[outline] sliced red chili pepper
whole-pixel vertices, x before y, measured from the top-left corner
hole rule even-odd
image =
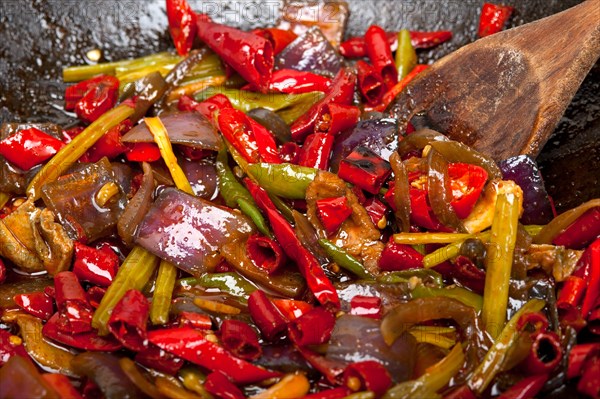
[[[588,262],[589,278],[588,285],[581,307],[581,312],[583,317],[586,318],[600,295],[600,237],[590,245],[585,251],[581,259]]]
[[[275,272],[285,263],[286,257],[280,245],[274,240],[264,236],[256,234],[249,236],[246,246],[246,252],[251,261],[258,267],[265,270],[270,274]]]
[[[335,135],[349,128],[354,127],[359,120],[360,116],[360,109],[355,106],[331,103],[322,105],[318,112],[317,119],[315,125],[315,133],[327,133],[331,135]]]
[[[482,7],[478,31],[478,37],[485,37],[497,33],[501,31],[514,10],[514,7],[508,6],[498,5],[490,3],[485,3]]]
[[[364,202],[364,206],[374,225],[381,229],[382,228],[380,225],[382,222],[387,225],[385,216],[389,212],[389,208],[382,202],[376,197],[371,197]]]
[[[288,257],[295,261],[309,288],[319,302],[325,306],[331,306],[332,308],[339,309],[340,303],[336,290],[331,281],[328,279],[316,258],[301,243],[292,227],[276,208],[266,191],[249,179],[244,179],[246,185],[257,204],[267,216],[269,220],[275,236],[280,244],[285,243],[283,248]]]
[[[23,340],[18,337],[13,335],[8,331],[0,328],[0,368],[13,356],[19,356],[30,361],[31,360],[23,344]]]
[[[325,133],[314,133],[307,136],[298,157],[298,164],[304,166],[324,170],[328,170],[329,160],[335,139],[333,135]]]
[[[429,32],[423,31],[410,31],[411,43],[415,49],[424,49],[436,46],[451,39],[452,35],[452,31],[433,31]],[[353,37],[340,44],[340,52],[344,57],[351,58],[361,58],[367,56],[365,41],[364,37]],[[398,32],[387,32],[386,35],[387,41],[392,52],[397,50]]]
[[[406,86],[421,72],[428,68],[428,65],[418,64],[412,69],[410,73],[401,80],[387,91],[384,95],[380,106],[376,107],[376,110],[384,110],[396,98],[399,93],[403,91]]]
[[[414,188],[409,188],[409,194],[411,205],[411,218],[412,222],[429,230],[438,231],[448,231],[439,221],[434,214],[430,204],[429,206],[427,191]]]
[[[386,245],[383,250],[378,264],[380,269],[386,271],[395,271],[419,268],[423,268],[423,255],[410,246],[403,244],[397,244],[391,239]]]
[[[250,295],[248,301],[248,309],[254,322],[260,330],[263,336],[268,340],[273,340],[279,336],[286,330],[287,322],[277,308],[266,295],[263,291],[257,290]]]
[[[58,323],[58,328],[63,332],[74,334],[91,331],[92,309],[87,299],[86,293],[81,286],[76,275],[72,272],[66,271],[54,275],[55,299],[59,314]]]
[[[66,102],[65,107],[66,110],[74,110],[78,117],[83,121],[87,123],[91,123],[97,119],[116,104],[118,96],[119,85],[119,81],[116,77],[107,75],[102,75],[80,82],[67,88],[65,92],[65,98]]]
[[[197,22],[198,29],[197,33],[200,39],[217,54],[224,62],[230,66],[237,72],[247,81],[255,87],[264,92],[268,90],[274,63],[273,49],[271,43],[267,40],[255,34],[224,25],[215,23],[205,20],[199,19]]]
[[[171,375],[175,375],[180,370],[184,363],[184,359],[177,357],[172,354],[161,349],[154,345],[150,344],[144,350],[137,353],[134,359],[136,362],[146,367]]]
[[[365,34],[365,40],[366,52],[376,71],[379,73],[388,89],[395,85],[398,81],[398,72],[395,65],[391,49],[388,43],[385,31],[380,27],[376,25],[371,25],[367,30]]]
[[[359,146],[352,151],[346,158],[342,160],[339,166],[338,175],[342,179],[358,186],[371,194],[377,194],[380,190],[383,184],[392,172],[390,164],[367,147],[363,146]]]
[[[137,143],[127,143],[127,149],[125,155],[128,161],[133,162],[153,162],[158,161],[161,157],[160,151],[158,146],[154,143],[146,142],[139,142]]]
[[[194,111],[199,113],[212,121],[215,111],[233,107],[228,97],[222,94],[216,94],[201,102],[197,102],[190,97],[186,95],[181,96],[178,103],[178,109],[181,111]]]
[[[258,150],[262,161],[269,163],[281,163],[281,158],[280,160],[275,138],[273,134],[265,127],[251,118],[246,116],[252,129],[253,134],[258,146]]]
[[[122,348],[121,343],[111,336],[101,337],[94,330],[78,333],[74,333],[62,330],[59,312],[55,313],[42,328],[42,333],[45,337],[67,346],[88,351],[102,351],[111,352],[116,351]]]
[[[584,344],[579,344],[572,347],[569,353],[568,357],[567,378],[570,379],[575,378],[581,375],[582,368],[585,360],[591,353],[592,356],[595,352],[600,351],[600,343],[588,343]]]
[[[148,340],[162,349],[200,366],[208,369],[212,371],[220,371],[224,373],[236,384],[249,384],[280,376],[280,373],[264,369],[247,362],[232,355],[220,346],[206,339],[203,333],[188,327],[157,330],[148,332]]]
[[[328,235],[332,235],[335,234],[341,225],[352,213],[352,209],[348,204],[347,197],[343,196],[342,197],[324,198],[316,201],[316,209],[319,220],[325,229]]]
[[[554,245],[564,246],[568,248],[581,249],[600,236],[600,207],[596,207],[588,210],[562,232],[557,235],[552,241]]]
[[[45,321],[49,319],[54,312],[53,300],[43,292],[32,292],[30,293],[18,294],[14,296],[14,300],[17,305],[26,312]]]
[[[271,43],[273,50],[273,54],[276,55],[282,51],[285,47],[297,38],[297,34],[290,30],[274,28],[264,28],[260,29],[256,29],[251,32],[266,39]]]
[[[527,399],[535,397],[540,391],[543,386],[548,379],[548,375],[544,374],[540,374],[524,378],[499,396],[498,399]]]
[[[281,69],[273,72],[269,86],[269,91],[290,94],[299,94],[317,91],[327,92],[331,86],[332,82],[330,78],[310,72],[293,70],[291,69]],[[242,90],[258,90],[253,86],[249,84],[242,87]]]
[[[521,364],[521,369],[525,372],[531,374],[550,374],[559,364],[563,355],[562,347],[558,336],[555,332],[547,331],[545,332],[539,332],[532,335],[533,342],[528,355]]]
[[[80,399],[83,397],[81,395],[72,384],[69,378],[62,374],[50,373],[46,373],[41,376],[51,387],[58,394],[61,399]]]
[[[463,219],[469,216],[485,185],[488,175],[485,169],[475,165],[463,163],[450,163],[448,166],[448,175],[450,178],[450,184],[452,191],[452,198],[451,205],[459,218]]]
[[[373,296],[355,295],[351,300],[350,305],[351,307],[350,314],[360,316],[372,318],[376,319],[380,319],[382,315],[381,298]]]
[[[288,299],[278,299],[276,298],[271,301],[284,316],[288,320],[294,320],[299,317],[311,310],[314,307],[305,301]]]
[[[333,103],[347,105],[351,104],[353,98],[356,81],[356,76],[349,68],[341,68],[333,81],[329,90],[323,98],[312,106],[306,113],[293,122],[290,128],[293,139],[298,142],[302,141],[310,132],[314,131],[314,126],[317,120],[319,110],[323,104]]]
[[[106,289],[101,287],[96,286],[92,286],[87,290],[86,295],[90,304],[94,309],[98,308],[101,301],[106,292]]]
[[[127,151],[128,147],[123,143],[121,141],[121,137],[133,127],[132,123],[127,119],[109,130],[79,159],[83,162],[89,162],[94,163],[105,157],[112,159]]]
[[[127,348],[134,351],[140,351],[145,348],[146,332],[146,328],[149,312],[149,303],[146,297],[138,290],[132,289],[125,293],[125,294],[113,309],[111,316],[108,322],[108,330]]]
[[[374,106],[380,104],[386,91],[386,87],[383,79],[373,66],[361,60],[359,60],[356,65],[357,69],[358,83],[358,87],[363,98],[368,104]]]
[[[293,142],[287,142],[280,147],[279,152],[280,159],[284,162],[288,163],[297,164],[299,159],[300,154],[302,150],[298,144]]]
[[[23,170],[28,170],[35,166],[40,164],[47,160],[56,154],[65,144],[61,141],[53,137],[34,127],[21,130],[1,141],[0,142],[0,154],[11,163]]]
[[[119,256],[107,245],[103,245],[98,249],[87,246],[78,242],[74,242],[75,258],[73,267],[73,271],[80,280],[90,282],[96,285],[107,287],[111,284],[117,272],[119,265]]]
[[[208,330],[212,328],[212,321],[210,316],[203,314],[192,312],[188,312],[184,311],[179,314],[179,326],[183,327],[187,326],[195,328],[202,330]]]
[[[217,370],[209,374],[206,378],[203,385],[206,390],[211,394],[220,399],[244,399],[245,397],[241,390],[231,382],[227,376],[221,372]]]
[[[329,341],[332,332],[335,325],[335,317],[333,313],[321,307],[316,307],[306,313],[288,324],[288,332],[291,339],[296,345],[301,346],[324,344]]]
[[[530,329],[533,328],[532,334],[537,334],[542,332],[546,332],[549,326],[549,322],[546,316],[541,312],[534,312],[530,313],[527,313],[520,317],[517,323],[516,329],[520,331],[527,327]]]
[[[597,352],[592,355],[588,355],[582,368],[582,373],[577,386],[578,392],[593,398],[598,398],[600,395],[600,353]]]
[[[557,308],[564,304],[572,306],[578,306],[583,298],[587,285],[586,281],[579,277],[573,276],[569,276],[564,282],[557,299]]]
[[[366,390],[374,392],[376,397],[380,397],[389,389],[392,384],[392,380],[386,368],[379,362],[372,360],[365,360],[348,365],[344,371],[343,377],[345,385],[349,386],[354,385],[353,379],[358,380],[359,384],[360,384],[358,390]]]
[[[191,50],[198,28],[196,23],[198,18],[197,14],[192,10],[186,0],[166,0],[166,10],[169,26],[169,30],[177,51],[179,55],[184,56]]]
[[[220,329],[222,346],[236,356],[249,361],[258,359],[262,353],[262,349],[260,345],[256,331],[245,322],[237,320],[228,319],[222,322]]]

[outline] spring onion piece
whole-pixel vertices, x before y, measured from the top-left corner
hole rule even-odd
[[[247,303],[248,298],[257,288],[245,279],[236,273],[230,273],[207,273],[198,279],[196,283],[205,288],[216,288],[223,292],[225,292],[239,299],[243,303]]]
[[[522,196],[517,193],[500,193],[497,199],[494,217],[492,224],[490,241],[485,259],[486,267],[486,273],[482,314],[482,319],[486,329],[493,338],[497,337],[506,323],[506,313],[508,302],[508,296],[509,284],[513,260],[513,256],[517,235],[519,213],[522,206]]]
[[[466,238],[452,243],[444,247],[440,248],[433,252],[427,255],[423,259],[423,266],[426,268],[430,268],[440,264],[459,255],[460,253],[460,249],[465,239],[470,238],[474,238],[486,242],[490,239],[491,235],[490,231],[480,233],[476,234],[470,234],[464,235]]]
[[[449,349],[456,344],[456,339],[442,335],[446,329],[445,327],[427,326],[416,326],[407,331],[420,343],[428,343],[445,349]],[[454,333],[454,330],[450,330],[450,332]]]
[[[441,288],[436,288],[418,285],[411,292],[412,298],[420,298],[438,296],[443,296],[452,298],[457,300],[468,306],[473,307],[478,312],[482,311],[483,299],[480,295],[476,294],[471,291],[461,287],[456,286]]]
[[[433,285],[437,287],[443,286],[443,278],[441,274],[431,269],[407,269],[409,270],[396,271],[383,274],[377,277],[377,281],[383,283],[396,283],[407,282],[414,277],[418,278],[429,285]]]
[[[175,285],[177,274],[177,268],[173,265],[165,260],[161,260],[158,271],[150,309],[150,320],[155,325],[162,325],[167,323],[169,318],[169,312],[171,303],[172,295]]]
[[[368,280],[373,280],[374,276],[364,268],[361,262],[348,253],[342,248],[339,247],[327,239],[319,239],[319,243],[326,253],[329,258],[339,266],[344,269],[351,272],[361,278]]]
[[[119,187],[116,183],[112,182],[108,182],[103,186],[100,189],[96,194],[95,199],[96,204],[101,207],[104,207],[109,200],[115,195],[119,194]]]
[[[437,391],[444,387],[460,369],[463,365],[464,359],[464,355],[461,343],[457,343],[446,357],[432,366],[426,369],[426,372],[420,377],[414,380],[404,382],[396,385],[386,392],[382,399],[416,399],[435,396]]]
[[[202,309],[213,312],[225,314],[234,315],[238,314],[242,311],[239,308],[222,303],[214,301],[204,299],[200,298],[195,298],[193,302],[197,306]]]
[[[276,399],[299,398],[304,397],[308,392],[310,388],[309,382],[305,375],[301,374],[288,374],[277,383],[273,385],[266,390],[258,394],[252,396],[251,399]]]
[[[109,333],[107,324],[113,309],[127,291],[131,289],[142,290],[153,274],[158,264],[158,258],[154,255],[139,246],[135,246],[124,261],[118,271],[113,281],[107,290],[94,314],[92,321],[92,326],[97,329],[101,335],[106,335]]]
[[[463,241],[472,236],[473,235],[462,233],[437,233],[398,233],[393,236],[395,243],[400,244],[414,245],[419,244],[447,244],[454,243],[458,241]]]
[[[90,148],[108,131],[131,116],[134,112],[134,108],[123,104],[108,111],[90,125],[79,134],[68,144],[64,147],[47,162],[34,177],[27,188],[27,194],[35,200],[39,199],[41,194],[41,188],[46,184],[55,180],[60,176],[68,169]]]
[[[509,353],[509,349],[516,343],[519,336],[519,332],[517,326],[519,319],[525,314],[537,312],[543,309],[545,305],[545,301],[538,299],[532,299],[520,308],[505,326],[493,345],[486,354],[483,360],[475,370],[468,381],[468,385],[471,390],[477,394],[483,393],[494,378],[502,369],[504,361]]]

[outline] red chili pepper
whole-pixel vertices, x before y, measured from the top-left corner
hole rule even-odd
[[[304,396],[304,399],[340,399],[344,398],[353,393],[354,392],[347,387],[343,386],[341,387],[333,388],[322,391]]]
[[[158,161],[161,157],[160,151],[158,146],[154,143],[146,142],[139,142],[137,143],[127,143],[127,149],[125,155],[128,161],[133,162],[153,162]]]
[[[285,47],[297,38],[297,35],[293,31],[285,29],[271,28],[253,29],[252,33],[257,35],[266,39],[271,43],[273,50],[273,54],[276,55],[282,51]]]
[[[592,398],[596,398],[600,397],[600,353],[596,352],[595,354],[587,357],[582,368],[582,372],[581,377],[577,385],[577,391]]]
[[[531,374],[550,374],[559,364],[563,355],[562,348],[559,337],[556,333],[549,331],[531,334],[533,342],[528,355],[521,364],[521,369],[525,372]]]
[[[148,340],[162,349],[172,353],[186,360],[212,371],[220,371],[224,373],[236,384],[247,384],[259,382],[270,378],[279,377],[280,373],[264,369],[247,362],[232,355],[220,346],[208,340],[204,337],[203,333],[188,327],[157,330],[148,332]]]
[[[382,315],[381,298],[372,296],[355,295],[351,300],[350,305],[351,307],[350,314],[360,316],[377,319],[380,319]]]
[[[55,299],[59,314],[58,323],[58,328],[63,332],[74,334],[91,331],[92,309],[87,299],[86,293],[81,286],[76,275],[72,272],[66,271],[54,275]]]
[[[485,37],[497,33],[501,31],[514,10],[515,7],[498,5],[490,3],[485,3],[482,7],[478,31],[478,37]]]
[[[290,94],[298,94],[316,91],[327,92],[331,86],[332,82],[330,78],[310,72],[300,71],[289,69],[282,69],[273,72],[269,85],[269,91]],[[257,89],[253,86],[249,84],[242,87],[243,90],[255,90]]]
[[[316,201],[316,209],[318,218],[329,236],[335,234],[341,225],[352,213],[352,209],[348,204],[347,197],[343,196],[342,197],[324,198]]]
[[[360,109],[356,106],[331,103],[322,105],[318,112],[317,118],[314,129],[315,133],[327,133],[334,136],[343,131],[349,128],[354,127],[359,120],[360,116]]]
[[[219,129],[224,136],[248,162],[255,163],[262,161],[272,163],[282,163],[278,156],[276,143],[272,134],[265,128],[247,116],[241,111],[231,108],[225,108],[220,110],[218,117],[218,123]]]
[[[409,194],[411,205],[411,221],[415,224],[430,230],[437,231],[445,231],[447,230],[439,221],[433,213],[433,211],[428,201],[427,191],[415,188],[409,188]],[[393,190],[390,188],[386,194],[386,198],[388,193],[392,192],[387,200],[389,205],[394,209],[395,205],[393,201]]]
[[[331,336],[336,320],[334,314],[322,307],[316,307],[288,324],[288,332],[291,339],[297,346],[317,345],[327,343]]]
[[[78,278],[82,281],[86,281],[99,286],[108,287],[113,280],[117,272],[119,265],[119,256],[107,245],[103,245],[98,249],[87,246],[76,241],[74,242],[75,258],[73,267],[73,271]]]
[[[296,143],[292,142],[287,142],[282,145],[279,150],[279,156],[282,161],[288,163],[297,164],[300,154],[301,150],[300,146]]]
[[[367,147],[363,146],[359,146],[352,151],[347,157],[340,162],[338,173],[339,177],[346,181],[356,185],[368,192],[372,194],[377,194],[380,190],[383,184],[388,178],[392,171],[389,163],[380,157]]]
[[[92,286],[87,290],[86,295],[90,304],[94,309],[98,308],[101,301],[106,292],[106,289],[101,287],[96,286]]]
[[[567,379],[571,379],[580,376],[584,362],[588,355],[592,355],[598,351],[600,351],[600,343],[588,343],[584,344],[579,344],[572,347],[570,351],[568,356]]]
[[[392,384],[392,380],[386,368],[379,362],[372,360],[365,360],[348,365],[344,371],[343,378],[346,385],[351,384],[350,379],[358,379],[360,382],[360,386],[359,390],[367,390],[375,393],[376,397],[380,397],[389,389]]]
[[[179,315],[179,326],[182,327],[186,326],[191,327],[202,330],[210,330],[212,327],[212,321],[210,316],[203,314],[191,312],[182,311]]]
[[[285,262],[287,258],[280,245],[274,240],[264,236],[256,234],[249,236],[246,245],[246,251],[249,258],[257,267],[265,270],[270,274],[276,272]]]
[[[414,31],[410,31],[411,43],[415,49],[424,49],[436,46],[451,39],[452,35],[452,31],[434,31],[430,32]],[[364,37],[353,37],[341,43],[339,49],[342,56],[349,58],[362,58],[367,56],[365,41]],[[397,50],[397,46],[398,32],[387,32],[386,35],[387,41],[392,52]]]
[[[234,355],[249,361],[258,359],[262,353],[262,349],[260,345],[256,331],[245,322],[237,320],[228,319],[223,321],[220,328],[222,346]]]
[[[146,367],[171,375],[175,375],[180,370],[184,363],[184,359],[177,357],[172,354],[161,349],[151,344],[143,350],[137,353],[134,359],[136,362]]]
[[[374,106],[380,104],[386,91],[386,88],[383,79],[373,66],[361,60],[356,63],[358,80],[358,87],[363,98],[368,104]]]
[[[499,396],[498,399],[525,399],[534,398],[540,391],[545,383],[548,379],[548,375],[544,374],[540,374],[524,378]]]
[[[198,28],[196,23],[198,18],[198,16],[190,7],[186,0],[166,0],[166,9],[168,20],[170,33],[176,48],[179,55],[184,56],[191,50]]]
[[[197,102],[190,97],[186,95],[181,96],[178,103],[178,109],[181,111],[194,111],[204,116],[211,121],[213,120],[213,116],[215,111],[233,107],[228,97],[222,94],[216,94],[201,102]]]
[[[290,128],[293,139],[298,142],[302,141],[310,132],[314,131],[314,126],[317,120],[319,110],[323,104],[333,103],[347,105],[351,104],[353,98],[356,81],[356,76],[349,68],[341,68],[333,81],[329,90],[323,98],[312,106],[306,113],[293,122]]]
[[[587,319],[588,327],[589,331],[594,334],[600,335],[600,296],[596,301],[594,306],[588,315]]]
[[[18,294],[14,296],[15,303],[26,312],[45,321],[49,319],[54,312],[53,302],[51,298],[43,292],[32,292],[30,293]]]
[[[56,154],[65,144],[61,141],[53,137],[34,127],[21,130],[14,134],[0,141],[0,154],[4,157],[11,163],[23,170],[28,170],[35,166],[40,164],[47,160]]]
[[[41,376],[51,387],[58,394],[61,399],[80,399],[83,397],[81,395],[75,388],[71,383],[70,379],[66,376],[62,374],[50,373],[46,373]]]
[[[6,268],[1,258],[0,260],[0,284],[3,284],[6,279]]]
[[[80,82],[67,88],[65,94],[65,110],[74,110],[78,117],[83,121],[87,123],[91,123],[97,119],[116,104],[118,97],[119,81],[116,77],[107,75],[102,75]]]
[[[540,312],[533,312],[531,313],[527,313],[520,317],[517,323],[517,330],[522,331],[526,327],[535,329],[530,334],[537,334],[542,332],[546,332],[549,326],[549,322],[547,318],[544,313]]]
[[[450,179],[450,184],[452,191],[452,196],[451,205],[459,218],[463,219],[469,216],[485,185],[488,175],[485,169],[475,165],[463,163],[450,163],[448,166],[448,175]]]
[[[582,303],[581,310],[582,316],[586,319],[600,295],[600,237],[590,245],[586,250],[589,255],[589,275],[588,286]]]
[[[444,399],[476,399],[475,395],[467,385],[463,385],[456,389],[455,389],[448,394],[444,395]]]
[[[316,258],[301,243],[292,227],[276,208],[266,191],[249,179],[244,179],[246,185],[257,204],[266,214],[269,220],[275,236],[280,244],[284,243],[283,248],[288,257],[295,261],[309,288],[319,302],[325,306],[330,306],[338,310],[341,304],[335,288],[324,272]]]
[[[583,298],[587,285],[586,281],[581,278],[574,276],[569,276],[565,281],[561,289],[557,299],[557,307],[560,307],[562,305],[578,306]]]
[[[197,22],[198,32],[198,37],[220,57],[224,62],[230,66],[246,80],[255,87],[264,92],[268,90],[274,63],[273,48],[269,41],[255,34],[224,25],[215,23],[200,18]]]
[[[42,328],[42,333],[45,337],[67,346],[83,350],[92,351],[101,351],[112,352],[122,349],[121,343],[111,336],[101,337],[93,330],[74,334],[68,331],[64,331],[61,326],[60,313],[55,313]]]
[[[127,348],[134,351],[139,351],[144,350],[146,337],[146,328],[149,312],[149,303],[146,297],[138,290],[131,289],[124,295],[114,308],[108,323],[108,330]]]
[[[239,388],[232,383],[226,375],[219,371],[214,371],[207,376],[205,381],[203,385],[207,392],[213,395],[217,398],[222,399],[243,399],[246,397]]]
[[[485,272],[477,267],[470,259],[464,256],[459,256],[455,259],[453,267],[451,264],[452,276],[453,278],[462,285],[481,295],[483,294],[485,283]]]
[[[597,238],[600,237],[600,207],[596,207],[588,210],[562,232],[557,235],[553,240],[553,244],[570,248],[579,249],[584,247]]]
[[[83,162],[89,162],[94,163],[105,157],[112,159],[127,151],[128,148],[121,140],[122,135],[129,131],[133,126],[130,120],[126,120],[112,128],[101,137],[80,159]]]
[[[277,308],[266,295],[263,291],[257,290],[250,295],[248,301],[248,309],[252,319],[266,339],[271,341],[281,335],[287,328],[287,322]]]
[[[419,268],[423,268],[423,255],[410,246],[403,244],[398,244],[391,240],[386,244],[379,261],[379,269],[386,271],[395,271]]]
[[[343,372],[347,366],[347,362],[335,359],[325,357],[303,346],[296,346],[297,350],[312,367],[323,375],[330,384],[339,385],[342,383],[341,378]]]
[[[398,71],[397,71],[391,49],[388,43],[385,31],[380,27],[376,25],[371,25],[367,30],[365,34],[365,40],[366,52],[372,64],[377,72],[379,73],[388,89],[394,86],[398,81]]]
[[[31,360],[21,340],[16,338],[8,331],[0,328],[0,368],[13,356],[19,356],[30,361]]]
[[[364,206],[374,225],[378,227],[382,220],[385,220],[385,215],[389,212],[389,208],[382,202],[376,197],[371,197],[364,202]]]
[[[314,133],[307,136],[298,157],[298,164],[304,166],[324,170],[328,170],[329,160],[335,139],[333,135],[326,133]]]
[[[385,110],[392,102],[417,75],[429,67],[428,65],[418,64],[405,77],[387,91],[383,96],[381,104],[377,107],[375,107],[375,110]]]
[[[271,301],[283,315],[287,320],[294,320],[311,310],[314,307],[305,301],[288,299],[276,299],[276,298]]]

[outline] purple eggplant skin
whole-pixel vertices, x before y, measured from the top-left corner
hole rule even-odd
[[[280,53],[275,57],[275,69],[292,69],[300,71],[312,72],[333,77],[337,74],[342,65],[342,58],[322,33],[318,27],[313,27],[292,42]]]
[[[365,146],[382,158],[388,161],[391,154],[397,150],[398,142],[398,127],[395,119],[385,118],[379,119],[372,119],[360,121],[354,128],[344,131],[336,138],[330,163],[332,172],[337,172],[341,160],[345,158],[358,146]]]
[[[553,217],[553,213],[551,201],[545,187],[541,173],[535,160],[527,155],[519,155],[499,162],[498,164],[505,180],[512,180],[520,186],[523,191],[523,205],[524,211],[521,220],[522,224],[547,224]]]

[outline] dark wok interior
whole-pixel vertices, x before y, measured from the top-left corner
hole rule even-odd
[[[75,121],[63,112],[62,101],[65,85],[60,77],[63,66],[84,64],[86,51],[99,47],[108,61],[144,55],[173,47],[169,38],[163,0],[101,0],[87,1],[65,0],[3,0],[0,9],[0,122],[17,121],[52,121],[65,126]],[[550,193],[553,197],[560,212],[591,198],[600,196],[600,63],[597,63],[585,80],[553,135],[538,158]],[[347,36],[362,34],[370,24],[376,23],[389,30],[403,28],[418,30],[434,30],[445,29],[454,31],[454,40],[434,49],[420,52],[420,62],[434,60],[475,39],[480,7],[483,1],[467,0],[348,0],[351,12]],[[245,28],[274,25],[284,0],[188,0],[194,9],[208,13],[217,21]],[[516,12],[511,21],[512,27],[558,12],[580,2],[576,0],[512,0],[504,2],[515,6]],[[552,45],[552,37],[546,42],[539,45]]]

